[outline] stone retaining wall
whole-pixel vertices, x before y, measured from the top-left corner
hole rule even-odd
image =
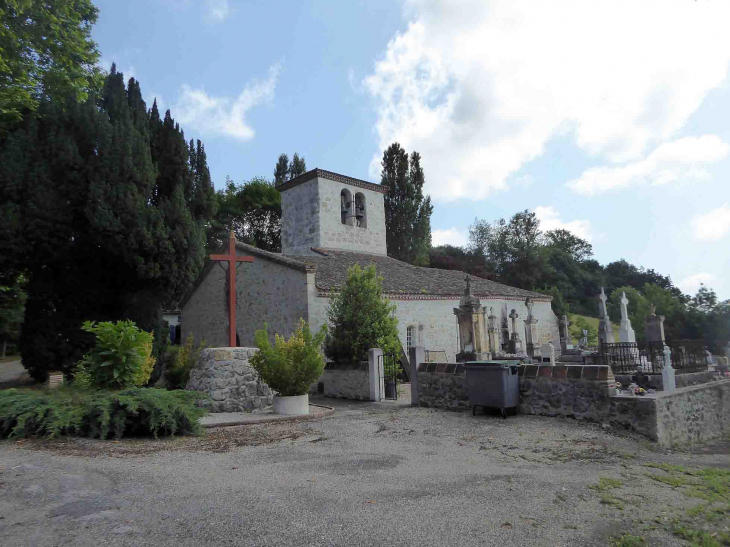
[[[730,410],[730,380],[719,380],[697,386],[680,388],[670,394],[660,393],[654,396],[640,397],[614,394],[610,387],[615,380],[609,366],[602,365],[520,365],[520,413],[570,417],[603,423],[609,423],[633,430],[665,446],[706,440],[720,436],[730,429],[723,418]],[[418,365],[418,401],[420,406],[459,410],[470,408],[464,365],[423,363]]]
[[[368,361],[351,365],[338,365],[333,368],[326,368],[320,380],[324,386],[324,395],[328,397],[361,400],[370,400],[369,372]]]
[[[680,389],[672,393],[664,394],[656,399],[657,433],[660,443],[666,445],[696,443],[723,436],[729,431],[728,418],[730,410],[730,380],[718,380],[712,383]]]
[[[213,412],[233,412],[250,411],[268,406],[273,403],[273,394],[270,388],[259,379],[255,371],[249,363],[249,359],[257,352],[258,348],[207,348],[202,350],[199,359],[192,371],[185,389],[206,392],[211,399],[201,401],[199,405]]]

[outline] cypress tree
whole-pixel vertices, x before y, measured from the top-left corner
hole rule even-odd
[[[42,101],[37,116],[29,117],[0,141],[0,193],[8,198],[2,207],[8,214],[0,224],[0,269],[24,272],[27,282],[26,317],[20,345],[24,365],[36,379],[43,379],[49,369],[69,370],[93,342],[79,327],[84,320],[134,319],[142,329],[159,331],[161,307],[175,302],[188,289],[203,265],[206,222],[213,216],[214,196],[202,143],[196,144],[194,158],[181,130],[168,111],[161,121],[156,103],[148,113],[137,81],[131,78],[126,88],[122,76],[113,65],[99,96],[80,103],[72,96],[65,103]],[[157,336],[156,352],[160,353],[165,336]]]
[[[431,244],[430,217],[433,209],[428,195],[424,197],[423,188],[425,181],[424,172],[420,165],[420,154],[413,152],[410,158],[405,150],[397,143],[393,143],[384,153],[382,163],[381,184],[389,186],[384,198],[387,248],[389,256],[415,265],[428,265],[428,254]]]
[[[284,183],[288,180],[289,168],[289,160],[287,155],[282,153],[279,157],[274,171],[274,184],[277,185]]]

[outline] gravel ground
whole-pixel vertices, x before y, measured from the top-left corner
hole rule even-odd
[[[669,531],[669,523],[699,501],[686,495],[686,489],[655,481],[647,475],[662,475],[665,471],[645,466],[653,462],[729,468],[728,443],[716,443],[692,452],[674,453],[659,451],[646,441],[578,421],[527,416],[499,417],[398,407],[387,409],[349,404],[332,417],[310,422],[272,424],[211,429],[201,438],[107,442],[83,440],[0,442],[0,546],[60,546],[153,545],[157,546],[260,545],[415,545],[576,546],[609,545],[611,538],[628,531],[644,537],[647,545],[686,545]],[[596,487],[602,477],[622,481],[606,490]]]

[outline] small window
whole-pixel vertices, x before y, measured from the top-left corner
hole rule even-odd
[[[406,344],[408,349],[412,348],[413,346],[414,337],[415,331],[415,327],[411,326],[410,325],[407,329]]]
[[[354,206],[352,198],[352,195],[349,190],[343,189],[341,192],[341,224],[353,225],[354,213]]]

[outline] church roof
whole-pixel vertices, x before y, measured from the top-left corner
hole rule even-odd
[[[322,169],[316,168],[276,186],[276,189],[282,192],[315,178],[323,178],[378,192],[382,193],[386,193],[390,187],[350,177]]]
[[[447,270],[414,266],[387,256],[336,250],[311,249],[318,255],[288,256],[292,259],[316,266],[315,282],[318,289],[325,292],[336,292],[346,283],[348,269],[357,264],[364,268],[371,264],[375,265],[377,273],[383,277],[383,292],[390,295],[403,295],[427,297],[432,296],[443,297],[447,296],[460,297],[464,294],[466,273],[458,270]],[[524,299],[529,296],[535,300],[551,300],[550,296],[513,287],[470,275],[472,294],[479,297],[500,297]]]

